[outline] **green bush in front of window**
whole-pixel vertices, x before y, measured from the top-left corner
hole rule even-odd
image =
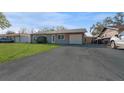
[[[64,35],[58,35],[58,39],[64,39]]]
[[[48,39],[44,36],[41,36],[37,38],[36,41],[38,43],[48,43],[47,40]]]

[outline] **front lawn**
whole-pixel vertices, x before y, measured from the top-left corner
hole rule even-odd
[[[11,60],[12,60],[23,57],[28,56],[30,56],[38,53],[47,51],[52,49],[58,47],[58,45],[46,44],[26,44],[12,43],[8,44],[10,43],[6,44],[0,44],[0,63],[7,62]]]

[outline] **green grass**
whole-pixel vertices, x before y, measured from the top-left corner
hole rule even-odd
[[[51,50],[52,49],[58,47],[58,45],[46,44],[28,44],[14,43],[9,43],[11,44],[8,43],[6,44],[0,44],[0,63],[9,62],[7,61],[13,60],[19,58],[21,58],[27,56],[35,55],[35,54]]]

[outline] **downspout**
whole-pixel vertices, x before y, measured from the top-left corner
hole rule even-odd
[[[32,34],[30,34],[30,43],[32,43]]]
[[[19,32],[19,44],[21,41],[21,37]]]

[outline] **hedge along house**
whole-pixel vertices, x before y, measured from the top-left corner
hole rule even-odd
[[[85,35],[86,29],[70,29],[70,30],[56,31],[50,31],[46,32],[36,33],[31,34],[31,42],[33,43],[37,43],[37,38],[40,37],[46,37],[48,43],[63,44],[81,44],[85,43],[84,37]]]
[[[30,43],[31,42],[31,38],[30,34],[2,34],[1,33],[0,38],[9,38],[13,40],[17,43]]]

